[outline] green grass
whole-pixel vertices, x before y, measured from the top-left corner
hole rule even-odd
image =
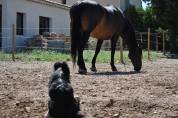
[[[67,61],[71,60],[70,53],[61,53],[54,51],[35,50],[34,50],[31,51],[21,52],[15,54],[15,56],[16,60],[23,61]],[[108,63],[110,62],[111,52],[109,51],[101,51],[98,56],[97,59],[97,63]],[[92,59],[94,55],[94,51],[89,50],[85,50],[87,51],[84,51],[84,58],[86,62],[91,62]],[[0,52],[0,59],[1,61],[5,61],[12,60],[12,55],[8,53],[6,53]],[[160,58],[162,55],[161,53],[151,52],[151,60],[155,60]],[[131,62],[130,61],[128,58],[128,51],[124,51],[124,61],[127,63]],[[116,51],[115,56],[115,61],[118,62],[119,62],[120,56],[119,58],[119,53],[120,52]],[[143,51],[143,60],[146,61],[148,59],[146,51]]]
[[[109,63],[110,61],[111,56],[111,52],[109,51],[102,51],[98,54],[97,61],[99,63]],[[91,62],[92,59],[94,54],[94,51],[88,50],[90,51],[85,51],[84,54],[84,58],[86,62]],[[155,61],[156,60],[162,57],[162,54],[160,53],[155,52],[151,52],[151,60]],[[123,56],[124,56],[124,60],[126,63],[130,63],[130,59],[128,57],[128,51],[124,51]],[[119,62],[120,56],[120,52],[116,51],[115,56],[115,62]],[[148,59],[148,52],[144,51],[143,52],[143,61],[147,61]]]

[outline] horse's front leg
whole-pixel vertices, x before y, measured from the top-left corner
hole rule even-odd
[[[118,37],[119,36],[113,36],[111,40],[111,62],[110,63],[112,71],[117,71],[117,68],[115,67],[114,60],[115,50]]]
[[[94,58],[93,56],[92,63],[92,67],[90,69],[92,70],[90,71],[97,72],[96,66],[95,66],[97,55],[99,54],[103,41],[104,40],[98,39],[97,44],[95,51]]]

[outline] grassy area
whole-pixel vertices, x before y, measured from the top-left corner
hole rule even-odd
[[[16,60],[25,61],[67,61],[71,60],[70,54],[68,53],[61,53],[54,51],[35,50],[34,50],[26,52],[20,52],[15,54],[15,56]],[[101,51],[99,54],[97,59],[97,63],[109,63],[110,61],[110,51]],[[84,58],[86,62],[91,62],[92,59],[94,55],[94,51],[89,50],[85,50],[87,51],[84,51]],[[12,60],[12,58],[11,54],[7,53],[4,53],[0,52],[0,60]],[[160,53],[152,52],[151,55],[151,59],[154,60],[158,59],[163,55]],[[126,63],[130,62],[130,60],[128,58],[128,51],[125,51],[124,54],[124,59]],[[117,50],[115,56],[115,61],[118,62],[120,57],[119,58],[119,53]],[[143,53],[143,59],[144,61],[147,60],[147,53],[145,50]]]

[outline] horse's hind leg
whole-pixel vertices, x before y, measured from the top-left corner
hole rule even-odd
[[[89,37],[89,33],[83,33],[83,34],[79,43],[78,55],[78,59],[77,63],[79,67],[79,71],[77,71],[81,74],[86,74],[87,72],[87,71],[83,57],[83,51],[87,41],[88,41]]]
[[[96,66],[95,66],[97,55],[99,54],[103,41],[103,40],[98,39],[97,44],[95,51],[94,58],[93,56],[92,63],[92,67],[90,69],[92,70],[90,71],[97,72]]]
[[[117,71],[117,68],[115,67],[114,60],[115,51],[116,45],[118,39],[118,35],[114,35],[111,40],[111,62],[110,63],[112,71]]]

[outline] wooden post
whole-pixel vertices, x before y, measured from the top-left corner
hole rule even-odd
[[[159,46],[158,41],[158,34],[156,34],[156,49],[157,53],[159,49],[158,44]]]
[[[119,40],[120,38],[120,61],[123,65],[124,64],[124,60],[123,57],[124,59],[123,54],[123,40],[120,36]]]
[[[9,50],[8,49],[8,34],[6,30],[5,35],[5,51]]]
[[[147,44],[148,52],[148,60],[150,60],[150,28],[148,28],[148,40]]]
[[[12,60],[15,61],[15,25],[13,23],[12,28]]]
[[[143,44],[143,38],[142,33],[140,33],[141,37],[141,44]]]
[[[163,30],[163,53],[165,56],[165,32]]]

